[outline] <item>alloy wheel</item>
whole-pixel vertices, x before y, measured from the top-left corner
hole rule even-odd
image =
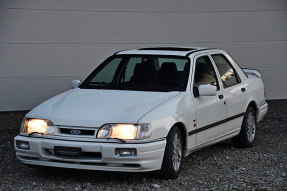
[[[253,141],[255,137],[256,129],[255,117],[253,112],[249,112],[247,119],[247,137],[250,143],[251,142]]]
[[[173,150],[172,157],[173,167],[175,171],[178,171],[179,170],[182,159],[182,146],[179,134],[177,132],[174,136],[173,143]]]

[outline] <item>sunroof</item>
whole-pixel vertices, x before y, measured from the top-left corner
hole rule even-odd
[[[197,49],[187,48],[173,47],[153,47],[149,48],[141,48],[138,50],[156,50],[171,51],[190,51],[195,50]]]

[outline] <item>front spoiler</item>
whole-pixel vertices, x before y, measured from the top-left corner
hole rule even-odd
[[[21,136],[17,136],[13,139],[17,157],[23,164],[34,165],[78,169],[95,170],[112,171],[141,172],[157,170],[161,168],[163,158],[166,144],[166,139],[164,139],[154,142],[135,144],[100,143],[92,142],[68,141],[47,139]],[[80,147],[84,153],[100,153],[100,157],[75,157],[67,156],[63,157],[55,156],[53,153],[54,146],[71,147]],[[135,148],[137,151],[137,156],[133,157],[119,157],[115,156],[115,148]],[[25,141],[30,143],[30,150],[25,150],[17,148],[16,141]]]

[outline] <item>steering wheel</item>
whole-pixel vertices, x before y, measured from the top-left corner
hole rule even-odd
[[[162,82],[160,85],[160,86],[164,86],[166,84],[171,84],[172,83],[177,85],[183,88],[184,88],[184,85],[177,81],[173,80],[169,80]]]

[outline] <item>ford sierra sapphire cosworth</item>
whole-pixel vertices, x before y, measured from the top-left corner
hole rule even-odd
[[[136,172],[153,171],[160,170],[160,175],[166,178],[176,178],[180,174],[184,157],[197,150],[224,140],[232,138],[233,144],[238,147],[251,147],[256,139],[257,123],[262,120],[268,109],[268,105],[265,100],[265,92],[260,72],[252,69],[241,69],[231,57],[224,50],[190,47],[156,47],[121,51],[114,54],[97,67],[84,81],[72,80],[72,89],[46,101],[29,112],[24,118],[19,135],[15,137],[15,148],[17,158],[25,165],[95,170]]]

